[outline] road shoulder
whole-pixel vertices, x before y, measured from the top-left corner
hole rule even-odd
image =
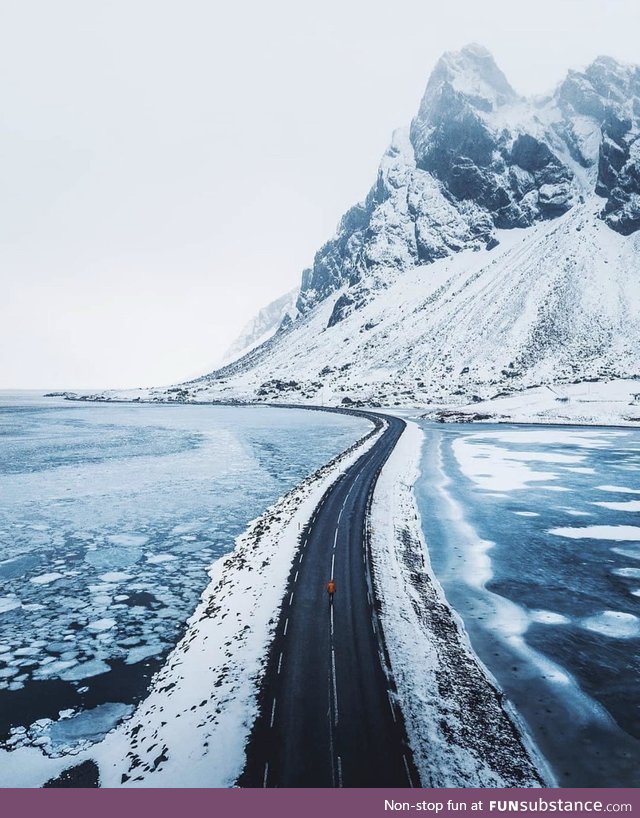
[[[460,619],[449,606],[430,566],[413,489],[418,474],[423,431],[410,421],[381,473],[376,486],[370,511],[369,530],[374,588],[382,628],[397,691],[397,701],[403,713],[415,763],[424,787],[537,787],[543,785],[542,760],[536,758],[532,745],[506,704],[502,695],[474,654]]]

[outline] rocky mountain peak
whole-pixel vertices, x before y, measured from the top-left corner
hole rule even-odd
[[[434,111],[442,107],[441,99],[447,103],[456,95],[463,97],[466,103],[476,109],[487,112],[516,99],[517,95],[487,49],[477,44],[470,44],[456,52],[447,52],[439,59],[430,76],[416,119],[422,120],[431,118]]]
[[[517,95],[487,49],[473,43],[441,57],[431,73],[417,113],[409,128],[399,129],[381,162],[375,182],[366,198],[343,216],[335,237],[318,250],[311,267],[303,273],[298,309],[303,316],[337,292],[328,325],[334,326],[364,307],[379,290],[391,285],[397,274],[468,248],[476,250],[497,246],[501,229],[526,228],[561,216],[591,197],[601,219],[615,231],[626,235],[640,230],[640,69],[600,56],[583,71],[571,71],[551,96],[529,100]],[[603,200],[598,212],[596,195]]]

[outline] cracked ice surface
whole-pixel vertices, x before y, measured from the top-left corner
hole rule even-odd
[[[7,406],[0,402],[0,701],[38,681],[61,680],[78,687],[112,671],[114,659],[127,666],[167,655],[208,582],[208,569],[215,560],[233,548],[235,538],[271,503],[369,430],[371,424],[359,418],[294,410],[208,406],[105,406],[44,403]],[[97,724],[129,704],[115,695],[90,723]]]

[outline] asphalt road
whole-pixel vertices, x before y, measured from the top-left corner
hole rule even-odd
[[[367,507],[380,471],[406,426],[402,420],[386,417],[388,427],[376,443],[325,494],[302,537],[272,646],[261,697],[261,710],[250,739],[246,767],[238,782],[243,787],[406,787],[420,785],[408,746],[401,712],[395,702],[395,692],[372,594],[368,545],[365,528]],[[332,575],[338,588],[331,606],[325,586]]]

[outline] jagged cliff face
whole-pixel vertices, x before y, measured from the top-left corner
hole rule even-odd
[[[319,250],[310,269],[304,271],[296,307],[270,339],[228,365],[180,389],[182,399],[261,400],[289,402],[395,404],[478,400],[539,384],[640,377],[640,91],[640,70],[600,57],[583,72],[571,71],[550,96],[532,100],[518,97],[485,48],[470,46],[457,53],[444,55],[435,67],[413,123],[395,133],[367,198],[344,214],[335,237]]]
[[[408,131],[398,131],[380,166],[377,181],[364,202],[351,209],[341,221],[336,237],[319,250],[310,269],[304,271],[298,306],[303,314],[346,284],[350,289],[340,298],[330,320],[335,323],[363,304],[388,278],[390,270],[425,264],[466,247],[494,246],[496,229],[523,227],[560,216],[593,192],[604,198],[601,216],[610,228],[626,235],[640,228],[640,68],[621,66],[609,58],[599,58],[583,73],[572,71],[551,97],[535,101],[520,99],[487,51],[472,44],[458,53],[443,55],[431,75],[418,112]]]

